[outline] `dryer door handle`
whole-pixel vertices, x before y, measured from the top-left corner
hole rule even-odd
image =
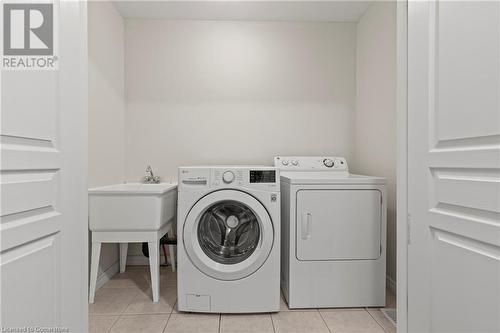
[[[312,218],[312,214],[308,212],[303,212],[302,215],[301,235],[302,240],[306,240],[310,238],[311,236],[311,229],[312,225],[311,224]]]

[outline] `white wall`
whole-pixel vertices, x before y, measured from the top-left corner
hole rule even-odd
[[[387,273],[390,279],[396,282],[396,193],[395,189],[396,173],[396,57],[396,4],[392,2],[374,2],[357,24],[357,62],[356,87],[355,138],[354,142],[355,146],[354,163],[351,169],[358,173],[387,177],[388,182],[388,196]]]
[[[396,135],[395,82],[396,74],[395,51],[395,5],[387,2],[373,3],[359,23],[189,21],[132,19],[122,20],[111,5],[92,2],[89,29],[91,60],[91,92],[101,102],[90,111],[90,185],[140,180],[148,163],[166,181],[177,180],[177,166],[203,164],[270,164],[275,154],[319,155],[328,154],[346,156],[353,171],[387,177],[389,182],[388,225],[388,275],[395,280],[395,195]],[[123,58],[125,69],[125,126],[121,116],[123,92]],[[130,255],[141,255],[138,246],[129,250]],[[115,260],[115,248],[110,261]]]
[[[124,112],[125,108],[124,87],[124,21],[110,1],[89,1],[88,6],[89,93],[89,187],[124,182]],[[116,245],[106,244],[102,246],[99,274],[113,266],[118,261],[118,251]]]
[[[165,180],[176,180],[178,166],[205,164],[270,164],[276,154],[314,155],[335,154],[351,158],[353,154],[353,121],[355,101],[356,39],[356,23],[231,22],[227,21],[182,21],[126,19],[125,63],[126,73],[126,179],[132,182],[143,176],[146,165],[150,164]]]

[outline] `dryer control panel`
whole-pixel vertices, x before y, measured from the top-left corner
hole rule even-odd
[[[276,156],[274,159],[274,166],[283,170],[295,170],[306,171],[310,170],[319,171],[348,171],[348,167],[346,159],[344,157],[324,156]]]

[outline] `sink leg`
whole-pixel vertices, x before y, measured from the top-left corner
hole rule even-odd
[[[171,265],[172,272],[175,272],[176,270],[176,266],[174,249],[174,245],[169,245],[169,250]],[[172,226],[169,232],[169,236],[174,237],[173,224],[172,222]],[[165,259],[166,261],[166,258]]]
[[[101,243],[96,242],[92,242],[91,268],[90,281],[89,299],[89,303],[94,303],[95,292],[96,288],[97,277],[99,262],[101,246]]]
[[[169,254],[171,263],[171,268],[172,272],[176,272],[176,268],[175,253],[175,246],[173,245],[168,245],[169,250]]]
[[[159,264],[160,266],[159,257],[159,244],[158,240],[153,242],[148,242],[149,258],[150,263],[151,283],[153,298],[153,302],[159,302],[159,288],[160,290],[159,281]]]
[[[128,247],[128,243],[120,243],[119,249],[120,255],[120,273],[124,273],[126,268],[127,256]]]

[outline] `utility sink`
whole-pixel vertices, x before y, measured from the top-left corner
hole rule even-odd
[[[177,184],[167,183],[152,184],[134,183],[127,183],[100,187],[89,189],[89,226],[92,233],[91,269],[89,295],[89,302],[93,304],[94,301],[101,248],[101,243],[120,243],[120,273],[125,272],[128,247],[128,243],[148,242],[152,297],[154,302],[158,302],[160,293],[159,274],[160,257],[159,252],[160,239],[172,229],[176,212],[177,190]]]
[[[88,189],[89,197],[89,225],[91,231],[149,231],[158,230],[175,216],[176,211],[177,191],[177,184],[173,183],[145,184],[139,183],[125,183]]]

